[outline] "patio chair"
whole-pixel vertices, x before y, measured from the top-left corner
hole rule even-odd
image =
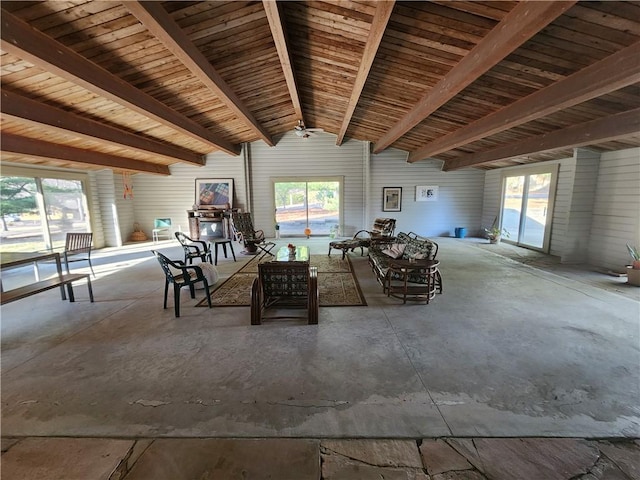
[[[261,325],[266,309],[283,308],[302,308],[307,310],[306,318],[309,324],[317,324],[319,311],[319,295],[317,279],[317,267],[311,267],[308,262],[293,261],[291,262],[268,262],[258,264],[258,277],[253,281],[251,296],[251,325]],[[288,318],[281,315],[269,317],[272,318]]]
[[[212,263],[212,257],[211,246],[207,242],[200,240],[194,240],[181,232],[175,232],[175,236],[180,243],[184,251],[185,258],[184,263],[187,264],[192,264],[194,258],[200,258],[202,262],[207,262]]]
[[[154,226],[152,230],[152,239],[154,243],[158,243],[160,236],[170,239],[172,232],[172,222],[171,218],[154,218]]]
[[[76,261],[87,261],[93,275],[95,278],[95,273],[92,267],[91,259],[92,241],[92,233],[78,233],[70,232],[66,234],[65,246],[63,253],[63,261],[64,261],[67,273],[70,273],[69,268],[69,263]]]
[[[262,257],[266,254],[273,255],[269,252],[275,247],[275,243],[266,241],[263,230],[255,230],[252,221],[250,212],[234,212],[232,215],[232,222],[235,235],[238,241],[244,245],[246,254],[257,254],[259,249],[263,252]]]
[[[359,241],[361,247],[370,247],[371,242],[382,242],[387,241],[393,238],[394,230],[395,232],[396,219],[392,218],[376,218],[371,230],[364,229],[359,231],[354,235],[353,239]]]
[[[165,274],[164,305],[164,309],[167,309],[167,303],[169,284],[173,284],[174,288],[174,297],[175,317],[180,317],[180,292],[182,287],[189,287],[191,298],[195,298],[195,284],[199,282],[203,282],[205,292],[207,296],[208,304],[210,309],[212,306],[209,288],[209,283],[200,266],[192,265],[187,266],[183,261],[175,260],[171,260],[164,255],[154,250],[151,251],[156,257],[162,268]]]

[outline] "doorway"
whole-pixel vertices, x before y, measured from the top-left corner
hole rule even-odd
[[[553,208],[557,178],[557,165],[540,168],[510,171],[503,178],[503,190],[501,216],[502,227],[509,233],[508,239],[520,246],[526,247],[548,253],[549,249],[551,214]]]
[[[276,224],[279,229],[279,236],[284,237],[306,236],[305,230],[309,229],[312,236],[328,236],[336,232],[340,225],[341,207],[342,178],[338,177],[324,178],[273,179],[273,186]]]

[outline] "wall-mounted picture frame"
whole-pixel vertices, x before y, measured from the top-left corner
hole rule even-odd
[[[383,211],[388,212],[397,212],[401,211],[402,187],[383,187]]]
[[[203,178],[199,179],[195,179],[195,203],[199,209],[225,209],[233,207],[233,179],[228,179]]]
[[[433,201],[438,201],[439,188],[438,186],[416,186],[416,202]]]

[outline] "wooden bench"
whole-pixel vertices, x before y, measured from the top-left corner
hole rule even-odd
[[[0,304],[4,304],[25,298],[35,294],[66,285],[70,303],[74,302],[75,298],[73,290],[72,283],[86,278],[90,301],[94,302],[92,287],[89,274],[63,274],[58,276],[39,281],[32,284],[20,287],[7,291],[1,293],[1,299]]]

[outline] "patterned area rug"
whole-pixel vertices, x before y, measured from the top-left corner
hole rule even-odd
[[[318,279],[320,306],[363,306],[367,305],[348,257],[343,260],[340,256],[331,257],[324,255],[311,255],[310,264],[318,267]],[[258,270],[256,259],[252,259],[238,271],[221,284],[215,287],[211,294],[212,306],[250,306],[251,296],[251,287]],[[198,302],[197,306],[207,307],[206,298]],[[268,256],[261,261],[270,261]]]

